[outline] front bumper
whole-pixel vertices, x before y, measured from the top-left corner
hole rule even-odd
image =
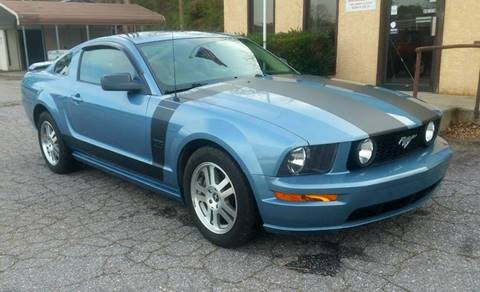
[[[295,232],[306,233],[347,228],[366,224],[391,217],[412,210],[429,198],[435,188],[445,175],[452,152],[445,140],[439,137],[433,146],[389,163],[357,171],[308,176],[286,177],[277,177],[255,176],[255,193],[263,195],[257,197],[258,206],[266,229],[273,232]],[[277,191],[287,193],[310,194],[339,194],[336,202],[289,202],[276,199],[273,194]]]

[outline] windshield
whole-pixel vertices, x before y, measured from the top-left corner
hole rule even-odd
[[[161,41],[142,44],[139,47],[160,85],[165,92],[170,92],[174,89],[183,90],[214,82],[248,76],[287,74],[297,74],[294,70],[272,54],[254,43],[246,39],[238,39],[230,37],[217,37],[215,38],[199,38],[174,40],[174,49],[171,41]]]

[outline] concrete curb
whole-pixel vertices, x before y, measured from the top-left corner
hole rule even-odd
[[[452,109],[443,110],[443,118],[440,127],[440,132],[444,132],[445,131],[453,124],[460,122],[466,122],[473,121],[474,119],[474,115],[473,110],[468,110],[461,108],[450,108]]]

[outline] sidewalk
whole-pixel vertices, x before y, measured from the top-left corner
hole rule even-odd
[[[21,80],[26,72],[24,71],[12,71],[14,72],[6,71],[0,71],[0,80]]]
[[[476,97],[472,96],[465,96],[445,95],[427,92],[419,92],[419,98],[436,107],[440,109],[444,114],[441,126],[442,131],[447,129],[451,123],[454,123],[462,121],[468,121],[473,119],[473,112],[475,104]],[[408,94],[413,94],[410,92],[405,92]]]

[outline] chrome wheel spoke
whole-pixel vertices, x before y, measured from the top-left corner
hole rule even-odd
[[[230,184],[230,180],[229,179],[225,177],[216,187],[217,187],[217,189],[221,191],[222,190],[228,185]]]
[[[218,221],[218,216],[217,211],[211,210],[210,215],[210,221],[211,223],[214,227],[218,227],[219,226]]]
[[[234,191],[233,187],[231,187],[226,190],[222,192],[221,191],[221,195],[222,199],[225,199],[231,195],[235,194],[234,193]]]
[[[201,170],[204,178],[205,184],[206,186],[210,185],[210,181],[208,169],[206,168],[204,168]]]
[[[233,218],[235,218],[235,216],[229,216],[229,213],[228,215],[226,211],[225,213],[225,209],[221,208],[218,212],[221,217],[228,223],[226,224],[231,224],[233,222]]]
[[[200,185],[200,183],[196,182],[194,189],[199,193],[197,194],[201,194],[206,195],[207,193],[207,192],[206,188]]]
[[[208,201],[206,196],[204,194],[203,196],[201,195],[197,197],[198,201],[202,203],[207,203]]]
[[[215,181],[216,179],[215,174],[215,168],[214,166],[210,166],[208,167],[209,179],[209,184],[210,186],[214,186],[216,184]]]
[[[228,203],[224,202],[221,206],[220,210],[224,211],[225,213],[234,218],[236,216],[236,212],[233,208],[228,205]]]

